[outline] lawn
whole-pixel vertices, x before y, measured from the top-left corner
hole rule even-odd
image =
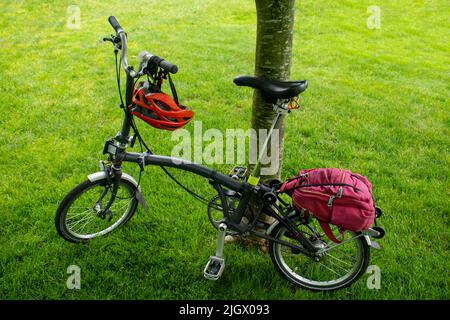
[[[448,1],[296,1],[295,31],[291,79],[308,79],[310,84],[302,99],[302,109],[290,115],[286,122],[285,152],[283,179],[303,168],[322,167],[341,167],[362,173],[372,180],[377,201],[384,211],[382,222],[387,231],[380,251],[373,250],[370,263],[381,268],[381,288],[371,290],[366,287],[367,274],[349,288],[329,293],[316,293],[293,287],[276,272],[268,256],[255,249],[232,244],[225,246],[227,266],[221,279],[215,283],[204,279],[202,272],[207,259],[215,250],[216,233],[208,221],[205,207],[180,189],[157,168],[146,168],[141,184],[150,209],[147,214],[140,208],[128,225],[105,237],[80,246],[66,242],[57,235],[53,222],[56,209],[63,196],[90,173],[97,171],[104,141],[120,129],[122,114],[118,104],[111,46],[98,40],[112,32],[106,17],[115,15],[129,35],[129,61],[133,63],[139,50],[148,50],[177,64],[180,70],[174,78],[182,102],[191,107],[204,129],[249,128],[252,91],[232,84],[233,76],[253,73],[256,24],[256,15],[253,1],[87,1],[77,0],[81,15],[80,30],[67,28],[67,8],[73,1],[3,0],[0,5],[0,125],[0,213],[0,299],[449,299],[449,141],[449,56]],[[141,132],[156,153],[169,154],[176,142],[170,140],[170,132],[157,130],[140,123]],[[215,194],[200,178],[173,172],[191,188],[210,197]],[[81,290],[69,290],[66,286],[68,265],[78,265],[81,269]],[[377,5],[381,11],[380,29],[369,29],[366,24],[369,5]],[[138,168],[127,164],[124,170],[138,178]],[[218,170],[229,171],[230,165],[213,165]]]

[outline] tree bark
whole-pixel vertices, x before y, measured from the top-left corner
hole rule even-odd
[[[267,79],[284,81],[289,80],[291,64],[293,35],[294,15],[295,10],[294,5],[295,0],[255,0],[257,13],[257,32],[255,64],[255,75]],[[264,101],[259,90],[255,90],[253,96],[252,114],[251,127],[257,131],[260,129],[269,129],[272,123],[274,112],[272,104]],[[276,174],[270,175],[262,175],[260,180],[265,181],[273,179],[279,179],[281,171],[283,155],[284,123],[284,116],[280,118],[276,128],[279,130],[279,166]],[[258,136],[251,143],[259,148]],[[271,156],[270,143],[267,154]]]

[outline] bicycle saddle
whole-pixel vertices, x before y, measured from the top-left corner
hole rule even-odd
[[[245,86],[254,88],[260,90],[263,98],[269,101],[273,101],[277,99],[289,99],[294,97],[306,90],[308,83],[306,80],[296,81],[280,81],[270,80],[262,78],[250,76],[238,76],[233,80],[236,85],[241,86]]]

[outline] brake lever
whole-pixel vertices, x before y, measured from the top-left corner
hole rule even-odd
[[[118,42],[116,38],[118,38],[114,35],[112,34],[111,33],[109,37],[104,37],[103,40],[104,42],[108,41],[114,43]],[[119,40],[120,42],[120,37]]]
[[[118,36],[111,35],[110,37],[104,37],[103,40],[105,42],[107,41],[112,43],[118,46],[120,50],[121,44],[121,38]]]
[[[105,42],[111,42],[114,46],[114,52],[117,53],[121,48],[121,41],[120,37],[112,35],[109,37],[104,37],[103,40]]]

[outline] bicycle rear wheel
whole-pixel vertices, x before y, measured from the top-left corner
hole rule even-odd
[[[327,238],[324,234],[320,234],[318,224],[309,224],[310,228],[298,221],[294,221],[300,231],[312,241],[317,248],[326,249],[330,249],[320,255],[318,261],[284,245],[271,241],[269,244],[269,250],[272,261],[277,269],[286,279],[295,284],[312,290],[323,291],[329,291],[339,289],[348,286],[360,278],[365,272],[369,263],[370,251],[367,243],[364,237],[352,232],[346,232],[341,236],[342,244],[337,246]],[[283,225],[279,224],[272,232],[272,237],[291,243],[298,244],[298,241],[293,239],[289,232]]]
[[[58,232],[65,240],[72,242],[85,242],[89,240],[109,233],[115,229],[129,221],[137,209],[138,202],[135,196],[136,187],[130,182],[122,178],[119,184],[115,199],[110,208],[104,215],[101,210],[105,207],[112,195],[112,186],[105,178],[93,182],[87,180],[80,184],[70,191],[62,201],[57,210],[55,218],[55,225]]]

